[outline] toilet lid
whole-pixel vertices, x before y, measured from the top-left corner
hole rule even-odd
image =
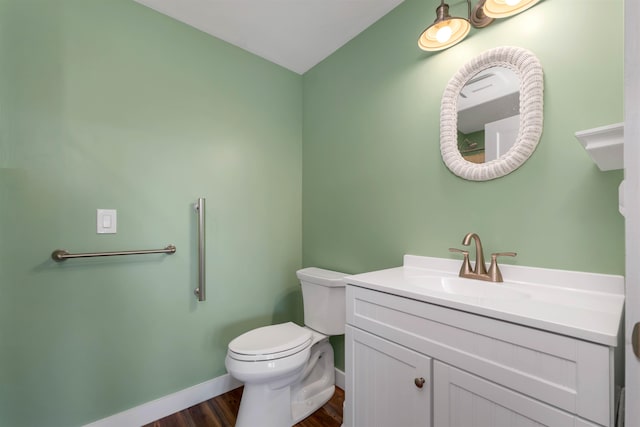
[[[299,326],[291,322],[258,328],[250,331],[239,336],[230,342],[228,347],[234,358],[242,360],[262,360],[273,359],[287,356],[298,352],[310,345],[312,336],[311,331],[305,328]]]

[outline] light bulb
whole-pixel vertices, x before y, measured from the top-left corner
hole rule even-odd
[[[447,25],[442,27],[438,30],[436,34],[436,38],[438,42],[443,43],[447,42],[450,38],[452,34],[452,30],[450,26]]]
[[[485,15],[491,18],[505,18],[522,12],[537,4],[540,0],[485,0],[483,7]]]

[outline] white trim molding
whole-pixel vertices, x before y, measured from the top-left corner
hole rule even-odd
[[[83,427],[138,427],[183,410],[197,404],[232,390],[242,385],[242,383],[233,378],[228,373],[210,380],[130,409],[86,425]]]
[[[173,414],[242,386],[243,383],[226,374],[141,405],[88,424],[83,427],[138,427]],[[345,386],[345,373],[335,367],[335,385],[344,390]]]
[[[345,372],[337,368],[335,368],[335,385],[343,390],[345,390]]]
[[[524,48],[504,46],[488,50],[473,59],[462,67],[451,79],[445,89],[442,99],[440,122],[440,145],[443,161],[452,172],[462,178],[475,181],[485,181],[505,176],[518,168],[531,156],[539,141],[543,127],[543,72],[541,64],[534,54]],[[463,157],[458,148],[457,123],[458,119],[457,104],[460,91],[476,74],[492,67],[502,67],[514,70],[520,79],[519,87],[520,89],[519,106],[520,121],[517,139],[513,146],[500,158],[479,164],[468,161]]]

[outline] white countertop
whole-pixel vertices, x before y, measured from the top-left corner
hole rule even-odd
[[[349,284],[498,319],[544,330],[610,346],[617,346],[624,304],[624,280],[622,276],[508,265],[499,265],[505,282],[494,283],[477,280],[457,278],[462,261],[456,260],[405,255],[402,267],[388,269],[349,276],[344,279]]]

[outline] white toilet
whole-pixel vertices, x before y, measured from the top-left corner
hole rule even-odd
[[[225,364],[228,372],[245,385],[235,427],[290,427],[314,412],[330,399],[335,389],[334,353],[328,339],[330,335],[345,334],[345,284],[343,279],[347,274],[316,268],[306,268],[296,272],[302,286],[305,328],[290,322],[258,328],[245,333],[229,342]]]

